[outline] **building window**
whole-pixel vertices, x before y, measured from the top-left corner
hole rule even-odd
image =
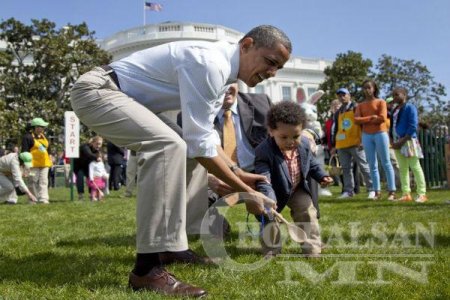
[[[308,98],[311,97],[312,94],[318,90],[315,88],[309,88],[307,89],[308,93]]]
[[[291,87],[287,86],[283,86],[282,89],[282,100],[290,100],[288,101],[292,100]]]
[[[263,85],[257,85],[255,88],[255,93],[265,93],[265,89]]]

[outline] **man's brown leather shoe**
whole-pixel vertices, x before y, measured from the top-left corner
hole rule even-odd
[[[163,252],[159,253],[159,257],[161,262],[163,265],[167,265],[172,263],[176,263],[199,264],[213,264],[213,262],[210,258],[206,257],[201,257],[194,253],[192,250],[188,249],[188,250],[176,252]]]
[[[177,280],[173,275],[167,272],[164,268],[158,267],[154,267],[147,275],[143,276],[138,276],[131,272],[129,276],[129,285],[132,289],[136,291],[141,289],[153,291],[166,295],[172,296],[197,297],[202,297],[207,295],[206,291],[202,289]]]

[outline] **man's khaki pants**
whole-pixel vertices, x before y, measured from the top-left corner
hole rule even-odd
[[[9,176],[7,176],[2,173],[0,173],[0,203],[4,200],[9,203],[17,203],[17,194],[16,194],[14,186],[12,182],[12,178]]]
[[[203,213],[207,211],[207,183],[206,171],[194,161],[186,159],[187,148],[185,143],[181,137],[155,114],[132,98],[121,92],[105,71],[100,68],[96,68],[81,76],[72,89],[71,98],[72,108],[83,123],[98,134],[117,145],[138,152],[137,213],[137,253],[151,253],[167,251],[182,251],[188,248],[186,229],[186,208],[194,217],[188,217],[188,222],[200,224]],[[186,203],[189,196],[190,201]]]

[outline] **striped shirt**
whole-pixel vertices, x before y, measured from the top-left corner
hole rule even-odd
[[[116,73],[122,91],[153,112],[157,113],[172,110],[181,109],[183,124],[183,138],[187,144],[187,153],[189,158],[200,157],[217,157],[216,145],[220,144],[220,140],[214,129],[214,119],[222,106],[224,96],[229,84],[237,81],[239,66],[239,45],[221,41],[217,42],[193,41],[180,41],[165,44],[139,51],[110,64]]]

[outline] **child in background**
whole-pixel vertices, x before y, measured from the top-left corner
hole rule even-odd
[[[396,188],[394,170],[390,160],[389,149],[389,137],[387,131],[387,109],[386,102],[382,99],[378,99],[379,91],[377,84],[372,80],[364,80],[363,86],[364,101],[356,107],[354,121],[362,126],[362,142],[370,170],[374,190],[376,194],[375,200],[380,198],[381,194],[380,176],[378,166],[377,153],[381,160],[381,164],[385,172],[386,176],[388,191],[388,200],[394,200]]]
[[[100,151],[96,153],[97,159],[94,161],[90,162],[89,167],[89,174],[88,185],[90,188],[91,193],[90,198],[91,196],[91,201],[96,201],[100,200],[101,201],[104,195],[102,191],[106,186],[107,181],[109,177],[109,175],[105,168],[105,165],[102,158],[102,154]]]
[[[412,104],[407,102],[407,89],[398,87],[393,90],[394,101],[397,105],[392,114],[392,124],[391,128],[393,140],[392,147],[394,149],[399,166],[402,195],[397,201],[404,202],[412,201],[410,183],[409,169],[411,168],[417,185],[417,195],[415,202],[422,203],[427,201],[426,192],[426,184],[424,174],[419,159],[423,157],[423,153],[417,137],[418,121],[418,115],[417,108]]]
[[[314,157],[309,141],[306,137],[302,137],[303,124],[305,120],[305,113],[298,104],[290,101],[282,101],[271,108],[267,117],[268,128],[270,136],[255,149],[255,173],[267,176],[268,182],[259,181],[256,189],[277,202],[277,211],[281,212],[286,205],[291,209],[291,218],[305,230],[308,240],[301,245],[302,253],[308,257],[319,257],[321,252],[321,242],[317,214],[318,203],[313,202],[308,182],[314,179],[324,187],[334,182],[332,178],[326,174]],[[264,220],[266,224],[275,225],[264,227],[262,240],[263,254],[268,258],[275,256],[282,250],[279,240],[279,229],[274,222],[269,224],[269,220]]]

